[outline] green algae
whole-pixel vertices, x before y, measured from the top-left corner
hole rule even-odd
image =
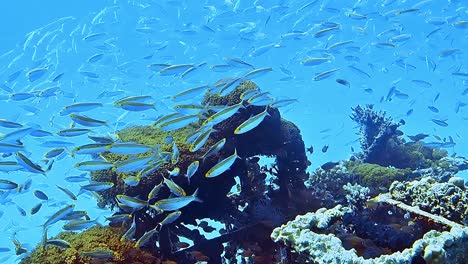
[[[361,181],[364,186],[368,187],[379,188],[381,187],[388,188],[393,181],[399,181],[407,179],[412,170],[408,169],[399,169],[392,167],[386,167],[375,164],[367,163],[363,163],[353,162],[347,164],[349,172],[355,174],[359,175]]]

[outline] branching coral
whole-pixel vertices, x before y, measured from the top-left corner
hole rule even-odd
[[[362,152],[356,156],[365,163],[377,164],[383,166],[391,166],[402,169],[406,168],[415,169],[440,166],[439,160],[447,155],[447,151],[431,148],[426,146],[420,141],[407,143],[401,138],[402,132],[398,130],[398,127],[404,124],[403,120],[397,123],[390,118],[385,116],[385,112],[374,110],[373,105],[369,105],[364,107],[358,106],[352,108],[353,112],[350,118],[360,126],[360,141]]]
[[[385,117],[385,112],[378,112],[373,109],[373,105],[367,105],[365,108],[358,105],[352,109],[353,113],[351,115],[351,119],[360,125],[360,142],[363,153],[363,161],[371,163],[382,164],[383,161],[381,155],[388,141],[389,140],[397,135],[397,130],[401,123],[394,122],[391,118]]]

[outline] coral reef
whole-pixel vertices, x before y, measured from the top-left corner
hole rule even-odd
[[[346,164],[348,168],[349,173],[356,174],[359,178],[359,182],[364,186],[369,187],[373,189],[382,188],[388,188],[393,181],[399,180],[410,179],[412,171],[409,169],[399,169],[392,167],[385,167],[377,164],[354,162],[350,162]]]
[[[438,162],[443,158],[447,156],[447,152],[441,149],[433,148],[426,146],[423,141],[410,142],[408,143],[401,137],[404,133],[397,129],[406,123],[402,120],[395,122],[391,118],[386,116],[385,112],[374,110],[373,105],[368,105],[364,108],[359,105],[352,109],[351,119],[360,125],[360,141],[362,152],[356,156],[365,163],[369,163],[384,166],[391,166],[402,169],[406,168],[415,169],[433,167],[439,166]]]
[[[412,243],[414,239],[404,242],[410,247],[394,252],[382,251],[375,254],[378,248],[369,245],[369,240],[354,236],[350,237],[339,237],[333,234],[333,230],[338,230],[341,222],[350,212],[349,208],[338,205],[331,209],[320,209],[315,212],[300,216],[284,225],[275,229],[271,236],[274,241],[290,248],[291,257],[295,263],[360,263],[364,264],[377,263],[425,263],[452,263],[456,264],[467,263],[468,249],[466,245],[468,241],[468,228],[461,226],[453,226],[448,232],[432,230],[427,232]],[[405,240],[401,235],[397,241],[393,241],[394,245],[402,246],[398,243]],[[353,244],[354,248],[346,249],[345,245]],[[374,239],[384,244],[385,240]],[[379,255],[370,259],[368,255]],[[368,224],[360,228],[369,228]],[[362,244],[367,244],[364,250]],[[368,233],[369,230],[362,229]]]
[[[24,264],[48,263],[61,264],[103,263],[110,260],[113,263],[133,263],[146,264],[161,263],[159,259],[148,252],[141,250],[135,248],[135,243],[131,241],[127,242],[120,242],[120,235],[124,230],[118,227],[101,227],[95,226],[81,233],[67,232],[60,233],[55,239],[62,239],[69,243],[71,247],[61,247],[50,245],[37,247],[32,253],[20,262]],[[89,252],[96,250],[110,250],[114,252],[114,257],[101,260],[94,258],[83,256],[83,252]]]
[[[420,180],[408,182],[401,182],[397,181],[393,183],[390,188],[390,193],[393,199],[400,201],[413,206],[416,206],[428,212],[439,215],[459,223],[468,223],[468,196],[463,185],[456,181],[456,179],[445,183],[439,183],[429,176]]]
[[[162,256],[175,257],[180,261],[190,263],[193,257],[190,252],[198,251],[211,261],[220,263],[223,250],[222,243],[228,242],[234,245],[241,245],[245,250],[245,236],[252,232],[253,228],[265,230],[250,240],[250,244],[265,249],[274,245],[268,238],[272,229],[295,215],[311,210],[304,181],[308,178],[305,170],[310,163],[307,159],[300,131],[292,122],[282,119],[278,109],[265,106],[244,105],[236,114],[214,126],[214,131],[205,144],[205,148],[192,152],[189,145],[185,143],[188,136],[201,127],[206,117],[214,113],[209,107],[219,105],[230,106],[241,102],[240,96],[246,91],[258,89],[254,83],[245,81],[226,96],[206,94],[202,104],[208,109],[203,115],[200,121],[185,127],[167,132],[154,127],[131,127],[117,132],[119,140],[123,142],[134,142],[157,147],[161,154],[173,155],[173,144],[177,146],[179,154],[176,162],[164,162],[147,175],[140,178],[136,186],[125,184],[124,179],[138,173],[118,173],[112,170],[107,170],[93,173],[93,180],[102,182],[111,181],[115,183],[114,187],[101,193],[107,204],[116,206],[115,197],[120,194],[144,199],[154,187],[163,181],[174,168],[180,168],[180,175],[170,178],[189,195],[198,189],[198,197],[203,203],[192,203],[180,209],[181,214],[167,229],[165,225],[157,237],[160,247],[148,247],[149,250],[161,252]],[[167,213],[158,214],[151,209],[144,208],[133,212],[136,222],[135,240],[152,229],[166,217]],[[190,230],[180,223],[196,225],[196,219],[208,218],[223,223],[228,231],[216,238],[208,240],[197,230]],[[205,173],[225,157],[231,155],[236,151],[239,158],[222,176],[211,178],[204,177]],[[242,134],[233,134],[235,128],[252,116],[259,114],[266,109],[270,115],[253,130]],[[222,150],[218,154],[204,159],[200,158],[207,148],[223,138],[227,140]],[[175,252],[173,246],[182,236],[193,241],[193,246]],[[275,157],[273,168],[260,168],[258,156]],[[199,161],[198,169],[189,182],[184,175],[188,166],[195,161]],[[106,160],[113,162],[126,159],[127,155],[118,155],[105,152],[101,154]],[[157,196],[158,200],[170,197],[169,188],[161,188]],[[236,184],[235,177],[240,179],[240,192],[236,195],[229,195],[230,190]],[[274,188],[266,179],[269,173],[274,180]],[[125,208],[119,208],[119,212],[125,212]],[[154,242],[157,238],[153,238],[149,241]],[[296,194],[302,192],[303,196]]]

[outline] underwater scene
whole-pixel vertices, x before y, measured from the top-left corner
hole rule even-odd
[[[0,6],[0,257],[0,263],[45,264],[166,264],[223,263],[227,264],[310,263],[468,264],[468,2],[463,0],[219,0],[85,0],[1,1]]]

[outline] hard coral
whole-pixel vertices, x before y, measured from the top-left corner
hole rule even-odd
[[[395,200],[401,201],[411,205],[416,206],[425,211],[440,215],[459,223],[468,223],[468,196],[465,189],[450,182],[446,183],[439,183],[429,177],[427,177],[417,181],[405,182],[394,182],[390,187],[390,193]]]
[[[391,118],[385,117],[385,112],[373,110],[373,105],[367,105],[365,108],[358,105],[352,109],[353,113],[351,115],[351,119],[360,125],[360,142],[363,153],[362,159],[366,162],[371,163],[382,164],[384,161],[382,156],[389,139],[396,136],[397,130],[401,123],[394,122]]]
[[[434,230],[428,232],[409,247],[401,251],[393,253],[384,251],[370,259],[366,259],[362,256],[357,255],[359,248],[346,249],[342,244],[349,244],[349,241],[354,241],[353,244],[357,247],[362,247],[365,240],[354,238],[346,240],[342,240],[333,234],[332,230],[339,230],[335,226],[341,222],[345,216],[350,212],[349,208],[338,205],[330,210],[320,209],[316,212],[298,216],[292,221],[273,230],[271,237],[274,241],[289,248],[292,260],[296,263],[353,263],[360,264],[383,263],[425,263],[442,263],[457,264],[466,263],[468,254],[468,248],[466,244],[468,241],[468,228],[461,226],[455,226],[451,228],[450,232],[441,232]],[[363,252],[368,252],[370,245],[367,245],[368,249]],[[375,251],[371,249],[374,253],[370,253],[375,256]],[[398,242],[394,245],[399,246]],[[364,231],[370,231],[365,228]],[[396,233],[388,233],[394,235]]]
[[[105,263],[93,260],[89,257],[84,257],[79,254],[83,252],[96,250],[100,249],[111,250],[115,252],[115,256],[111,259],[112,263],[118,263],[122,264],[131,263],[149,264],[160,263],[158,258],[147,252],[134,248],[134,242],[120,242],[120,236],[125,230],[121,228],[113,227],[93,227],[81,233],[65,232],[59,234],[56,238],[65,240],[72,246],[69,248],[61,248],[54,246],[39,246],[27,257],[20,262],[26,264],[48,263],[61,264],[74,264],[97,263]]]
[[[385,112],[373,110],[373,105],[368,105],[364,107],[359,106],[352,108],[353,112],[350,118],[360,125],[360,140],[362,151],[358,156],[363,162],[368,163],[377,164],[383,166],[392,166],[398,168],[409,168],[414,169],[425,168],[438,165],[437,162],[442,158],[447,156],[447,151],[435,149],[426,146],[421,141],[406,143],[404,139],[400,137],[403,133],[397,129],[405,122],[402,120],[396,124],[390,117],[385,117]]]

